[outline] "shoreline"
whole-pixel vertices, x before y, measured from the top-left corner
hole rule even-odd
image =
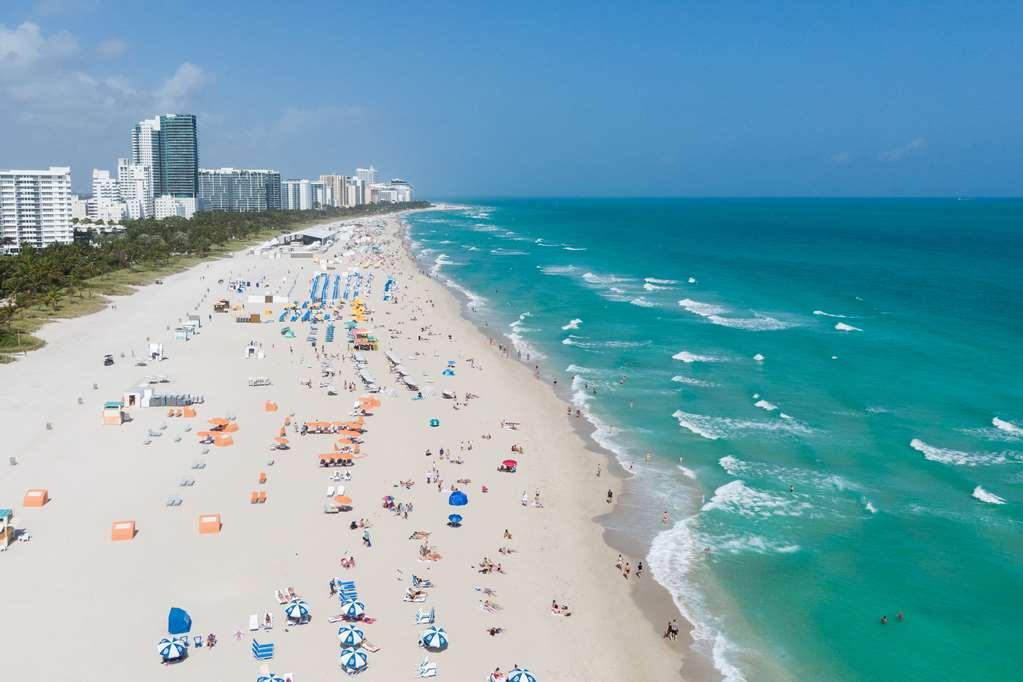
[[[614,479],[615,500],[608,512],[595,515],[591,520],[602,529],[603,542],[611,551],[620,553],[626,557],[641,558],[646,565],[651,544],[619,529],[631,522],[626,504],[637,491],[628,482],[635,476],[625,469],[616,453],[598,442],[594,436],[599,428],[590,418],[573,419],[565,419],[587,451],[604,458],[603,474]],[[630,581],[630,595],[655,633],[662,634],[663,624],[674,618],[679,620],[686,651],[680,656],[680,680],[722,680],[722,675],[710,658],[695,649],[694,631],[696,626],[681,613],[667,587],[658,582],[647,567],[647,579]],[[495,344],[509,345],[513,342],[506,333],[483,324],[474,307],[476,299],[462,287],[445,276],[425,270],[414,252],[409,226],[404,218],[411,213],[459,209],[458,205],[441,204],[433,207],[400,213],[398,217],[402,225],[402,243],[406,256],[422,275],[436,282],[457,302],[460,316]],[[541,355],[535,363],[541,366],[541,376],[533,376],[534,381],[552,394],[565,407],[575,408],[569,387],[563,384],[553,385],[543,378],[542,370],[545,357]],[[517,362],[524,370],[532,372],[529,361],[509,354],[508,358]]]

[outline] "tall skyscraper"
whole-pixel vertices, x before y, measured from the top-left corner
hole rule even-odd
[[[330,190],[330,205],[334,207],[342,207],[346,206],[345,199],[345,191],[347,180],[346,176],[333,174],[335,175],[319,175],[319,181]]]
[[[153,194],[148,183],[146,168],[139,164],[132,163],[127,159],[119,158],[118,162],[117,179],[119,195],[122,201],[126,206],[126,211],[129,218],[136,219],[152,217],[154,212],[153,199]]]
[[[220,169],[199,169],[199,208],[203,211],[249,212],[254,211],[280,210],[282,194],[280,172],[273,170],[252,170],[224,168]]]
[[[47,170],[0,170],[0,237],[10,241],[0,247],[0,252],[17,253],[25,244],[40,248],[56,243],[71,243],[73,239],[73,227],[71,221],[71,171],[69,167],[51,167]]]
[[[193,114],[168,114],[159,116],[160,158],[160,195],[170,195],[177,198],[198,197],[198,152],[196,118]]]
[[[131,139],[132,163],[139,165],[144,169],[149,194],[145,201],[151,206],[153,198],[162,194],[160,159],[160,121],[158,117],[137,122],[133,128]]]
[[[295,179],[282,181],[282,208],[286,210],[311,210],[314,206],[314,200],[312,184],[308,179]]]

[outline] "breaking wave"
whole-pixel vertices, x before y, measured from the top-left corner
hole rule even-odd
[[[782,435],[804,436],[813,433],[813,429],[793,419],[784,419],[761,421],[703,415],[676,410],[672,415],[678,422],[680,427],[709,440],[740,438],[753,433],[776,433]]]
[[[1006,503],[1005,499],[983,488],[983,487],[979,485],[975,487],[972,493],[972,497],[989,504],[1002,505]]]
[[[969,452],[937,447],[928,444],[917,438],[913,438],[909,446],[923,454],[927,460],[947,464],[961,466],[983,466],[1004,464],[1017,459],[1016,453],[1008,452],[995,453]]]

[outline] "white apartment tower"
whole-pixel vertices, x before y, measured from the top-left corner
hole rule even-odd
[[[92,174],[92,199],[104,199],[115,202],[120,200],[120,195],[116,180],[112,178],[110,172],[106,170],[93,169]]]
[[[356,168],[356,177],[367,187],[368,187],[376,183],[377,170],[372,165],[368,168]]]
[[[154,210],[151,186],[148,184],[146,168],[140,164],[133,163],[128,159],[118,158],[117,178],[118,190],[121,201],[125,203],[127,215],[131,219],[139,219],[153,216]]]
[[[69,167],[51,167],[47,170],[0,170],[0,238],[5,242],[0,247],[0,252],[15,253],[26,245],[42,248],[55,243],[71,243],[73,239],[73,227],[71,221],[71,171]]]

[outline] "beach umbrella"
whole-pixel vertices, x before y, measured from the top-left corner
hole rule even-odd
[[[450,514],[448,517],[449,524],[453,526],[459,526],[464,518],[459,514]]]
[[[290,444],[288,438],[284,437],[276,437],[278,438],[274,438],[274,441],[279,444],[284,445]]]
[[[537,682],[536,676],[526,669],[516,668],[509,672],[506,678],[507,682]]]
[[[192,624],[191,618],[187,612],[177,607],[172,607],[168,614],[168,632],[173,635],[186,633],[190,632]]]
[[[305,600],[297,599],[290,602],[283,607],[284,612],[287,617],[292,620],[307,620],[310,616],[310,610],[309,605]]]
[[[365,613],[365,604],[356,600],[350,600],[348,601],[343,601],[341,605],[343,618],[353,621],[362,618]]]
[[[334,498],[335,503],[343,507],[352,507],[352,498],[344,495],[339,495]]]
[[[187,655],[187,645],[179,641],[166,638],[162,638],[158,644],[157,651],[165,661],[183,658]]]
[[[421,634],[420,640],[424,647],[430,649],[439,650],[447,648],[448,644],[448,637],[444,629],[432,626]]]
[[[354,625],[342,625],[338,630],[338,636],[340,645],[344,647],[357,647],[364,641],[365,637],[364,631]]]
[[[517,466],[517,461],[513,459],[507,459],[502,462],[502,464],[507,468],[516,468]]]
[[[272,672],[266,673],[257,677],[257,682],[285,682],[284,678]]]
[[[465,493],[461,491],[457,490],[450,494],[448,502],[452,506],[462,506],[467,505],[468,499]]]
[[[364,670],[368,664],[368,655],[360,648],[344,648],[339,655],[339,664],[341,668],[347,672],[358,672]]]

